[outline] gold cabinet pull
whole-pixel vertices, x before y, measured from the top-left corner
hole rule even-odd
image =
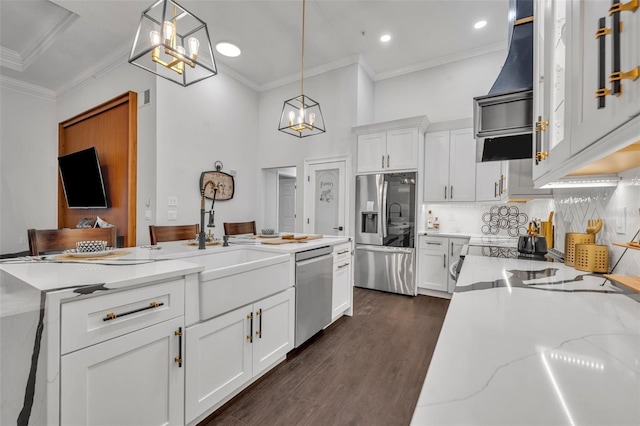
[[[610,74],[609,80],[610,82],[619,81],[625,79],[629,79],[633,81],[634,81],[638,79],[640,75],[640,67],[637,66],[631,70],[627,72],[615,72]]]
[[[610,89],[606,88],[601,88],[597,90],[596,90],[595,94],[596,98],[604,97],[609,95],[613,92]]]
[[[602,27],[597,30],[595,34],[595,38],[597,39],[604,36],[612,34],[612,32],[610,28],[606,27]]]
[[[350,263],[348,262],[341,265],[338,265],[338,269],[341,269],[347,266],[349,266]]]
[[[543,120],[545,121],[537,121],[536,124],[536,130],[541,131],[546,131],[548,127],[547,126],[549,125],[549,121],[547,120]]]
[[[250,331],[248,335],[247,336],[247,341],[248,339],[251,344],[253,341],[253,312],[249,312],[251,313],[247,314],[247,319],[251,320],[250,321]]]
[[[179,355],[174,358],[174,362],[177,363],[179,368],[183,367],[182,366],[183,359],[182,358],[182,335],[183,335],[182,331],[182,327],[179,327],[174,333],[174,335],[178,337],[178,354]]]
[[[609,10],[609,15],[611,15],[618,12],[629,11],[633,13],[638,9],[639,5],[639,1],[637,0],[632,0],[628,2],[623,4],[624,3],[616,3],[611,6]]]

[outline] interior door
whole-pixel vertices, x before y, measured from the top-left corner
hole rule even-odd
[[[346,235],[346,207],[346,160],[338,160],[340,161],[319,162],[308,165],[306,198],[307,202],[305,208],[307,213],[304,225],[305,232],[326,235],[335,235],[342,236]]]
[[[295,232],[295,207],[296,178],[279,175],[278,178],[278,232]]]

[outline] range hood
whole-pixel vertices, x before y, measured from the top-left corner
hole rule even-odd
[[[531,158],[533,154],[532,138],[533,114],[533,0],[509,0],[509,44],[507,57],[499,75],[487,95],[474,98],[474,131],[476,138],[476,162],[509,160]]]

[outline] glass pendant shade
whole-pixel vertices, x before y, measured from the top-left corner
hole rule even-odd
[[[309,97],[304,95],[301,95],[284,102],[280,120],[279,130],[288,134],[301,138],[326,132],[323,118],[319,104]]]
[[[217,69],[206,23],[205,23],[172,0],[158,0],[142,13],[128,62],[183,86],[187,86],[217,74]]]

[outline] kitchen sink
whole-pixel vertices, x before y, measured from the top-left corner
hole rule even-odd
[[[191,257],[189,261],[202,265],[206,268],[199,273],[198,286],[198,295],[201,321],[248,304],[293,286],[293,277],[294,265],[289,254],[282,254],[247,248],[231,250]]]

